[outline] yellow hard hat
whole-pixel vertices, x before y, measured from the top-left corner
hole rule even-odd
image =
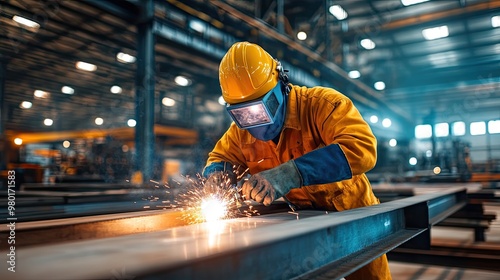
[[[261,47],[258,45],[247,42],[239,42],[232,45],[221,61],[219,68],[219,80],[222,91],[222,95],[225,101],[230,104],[235,104],[256,99],[266,94],[277,85],[279,78],[279,73],[277,69],[278,62]]]

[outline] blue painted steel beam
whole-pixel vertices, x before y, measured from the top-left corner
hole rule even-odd
[[[465,189],[457,188],[434,193],[341,212],[326,213],[321,211],[300,211],[297,219],[295,215],[284,213],[220,221],[220,223],[208,223],[172,228],[167,230],[119,237],[21,249],[16,251],[16,256],[20,261],[15,275],[6,270],[0,271],[0,277],[12,279],[68,279],[113,278],[118,276],[145,279],[223,279],[227,278],[244,279],[338,278],[348,275],[370,261],[420,235],[428,232],[431,224],[451,207],[464,203]],[[0,252],[4,256],[9,252]]]

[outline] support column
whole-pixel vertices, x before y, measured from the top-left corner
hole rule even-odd
[[[8,162],[7,155],[7,146],[8,144],[6,134],[7,110],[7,106],[5,100],[5,93],[6,71],[6,65],[2,62],[0,62],[0,170],[5,170]]]
[[[277,28],[279,33],[284,34],[285,34],[284,23],[284,0],[277,0]]]
[[[325,57],[327,61],[332,62],[333,62],[333,53],[330,35],[331,18],[332,16],[329,12],[329,8],[331,5],[331,1],[327,0],[324,5],[325,15],[325,35],[324,39],[325,49]]]
[[[152,179],[153,173],[155,143],[154,128],[155,70],[155,53],[154,49],[155,43],[155,38],[153,32],[154,10],[154,0],[141,1],[141,12],[137,26],[137,58],[138,63],[137,65],[135,85],[136,89],[136,114],[137,124],[135,130],[136,153],[135,158],[135,172],[139,171],[142,175],[142,181],[146,182]]]

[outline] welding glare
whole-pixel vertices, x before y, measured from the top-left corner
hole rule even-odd
[[[210,196],[211,197],[204,198],[201,203],[201,212],[204,219],[207,222],[217,221],[223,219],[227,215],[228,207],[227,202],[224,200],[217,199],[216,197]]]

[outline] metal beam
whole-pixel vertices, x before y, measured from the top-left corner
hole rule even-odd
[[[109,13],[119,17],[128,21],[137,20],[137,10],[140,8],[131,1],[113,1],[107,0],[109,1],[95,0],[83,0],[89,4]],[[126,4],[129,7],[125,7]]]
[[[322,211],[299,211],[298,216],[287,213],[274,214],[186,226],[156,232],[96,240],[91,240],[54,245],[19,249],[14,253],[20,261],[15,274],[5,270],[0,270],[0,276],[4,278],[9,275],[10,279],[112,278],[117,273],[123,277],[151,279],[224,279],[229,275],[236,279],[261,279],[320,278],[325,276],[336,279],[346,276],[372,260],[423,233],[427,233],[431,224],[446,215],[446,207],[457,207],[465,202],[465,188],[454,188],[438,192],[341,212],[326,213]],[[430,244],[413,243],[421,248]],[[4,256],[9,252],[1,251]]]

